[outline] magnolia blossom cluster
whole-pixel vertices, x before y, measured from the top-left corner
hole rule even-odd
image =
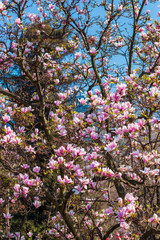
[[[1,2],[0,3],[0,11],[2,12],[5,8],[4,4]]]
[[[127,193],[124,200],[122,198],[118,198],[118,200],[119,208],[117,210],[111,207],[108,208],[102,211],[108,216],[117,214],[116,215],[116,217],[119,223],[120,223],[120,228],[121,226],[122,230],[127,231],[130,227],[131,222],[128,222],[127,219],[130,219],[128,218],[133,217],[133,219],[136,215],[136,212],[138,208],[138,205],[136,201],[138,198],[133,196],[133,194],[131,193]]]
[[[61,136],[66,136],[59,131],[68,129],[70,123],[70,129],[77,130],[73,139],[91,139],[93,147],[81,147],[77,144],[66,143],[54,149],[54,153],[49,160],[47,168],[51,173],[55,174],[58,186],[57,193],[59,193],[61,188],[67,189],[76,195],[84,194],[85,191],[89,191],[94,195],[96,191],[96,180],[99,177],[104,180],[113,181],[123,179],[124,172],[130,179],[142,182],[140,177],[134,172],[135,168],[128,165],[120,165],[118,169],[114,171],[105,165],[103,159],[103,153],[115,153],[121,156],[120,147],[121,141],[127,137],[132,140],[136,139],[146,130],[147,124],[147,120],[143,118],[137,120],[133,114],[134,110],[131,103],[122,101],[126,93],[127,89],[126,84],[117,84],[116,91],[111,93],[107,100],[104,100],[97,89],[96,94],[90,92],[88,98],[92,107],[94,105],[95,111],[85,116],[85,114],[80,112],[74,112],[71,119],[72,121],[67,121],[67,113],[62,107],[62,103],[58,104],[55,113],[51,112],[49,114],[52,123],[56,124],[52,131],[59,132]],[[103,210],[103,217],[97,212],[92,211],[92,206],[92,202],[88,200],[81,207],[86,214],[90,210],[95,215],[97,227],[107,218],[111,216],[115,216],[120,225],[121,231],[126,232],[131,228],[133,222],[129,219],[134,219],[137,215],[137,211],[140,207],[138,202],[138,198],[131,193],[127,193],[124,199],[118,197],[118,207],[114,205]],[[41,180],[37,175],[41,173],[41,167],[34,165],[32,171],[36,176],[30,178],[28,173],[19,173],[19,181],[14,186],[14,195],[10,202],[14,203],[21,197],[27,198],[33,188],[37,191],[42,189],[42,184]],[[132,152],[126,156],[126,160],[132,158],[136,164],[141,159],[146,165],[144,169],[140,169],[141,173],[149,177],[157,177],[159,174],[159,168],[154,168],[151,166],[159,164],[158,160],[159,154],[155,151],[150,152],[134,151],[134,147]],[[31,135],[31,145],[25,145],[26,152],[34,156],[36,153],[35,147],[37,142],[41,141],[39,130],[36,127]],[[114,136],[106,131],[105,121],[113,116],[117,117],[111,122],[115,125],[114,132]],[[159,220],[158,214],[154,213],[153,217],[149,218],[147,221],[153,225],[158,224]],[[42,203],[39,197],[34,197],[33,202],[34,208],[39,208]],[[7,135],[16,137],[11,127],[5,125],[4,128]],[[23,109],[21,108],[23,115],[33,111],[30,107]],[[30,165],[24,163],[21,168],[25,171],[30,171]],[[65,92],[57,95],[63,102],[67,96]],[[49,234],[53,234],[59,236],[55,228],[49,230]],[[85,218],[87,225],[90,229],[92,223],[88,217]],[[152,125],[157,124],[156,117],[149,121]],[[24,128],[18,128],[18,133],[24,134]],[[107,203],[110,200],[108,193],[104,197]],[[129,117],[133,117],[133,123],[128,122]],[[101,141],[102,145],[97,146],[97,141]],[[94,124],[96,123],[100,124],[98,129]],[[75,213],[70,213],[70,217],[74,217]],[[10,219],[10,215],[4,215],[4,217]],[[64,169],[62,175],[60,169]],[[123,127],[119,123],[124,123]]]
[[[4,145],[8,143],[9,144],[20,144],[21,142],[21,138],[18,136],[16,134],[8,125],[8,128],[6,124],[4,127],[4,128],[6,135],[4,135],[1,139],[1,143]]]

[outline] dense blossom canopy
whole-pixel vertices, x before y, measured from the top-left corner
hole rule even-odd
[[[158,1],[136,0],[110,0],[106,1],[74,0],[29,1],[25,0],[2,0],[0,4],[0,111],[1,118],[0,123],[0,234],[0,239],[42,239],[109,240],[113,239],[144,240],[159,239],[160,235],[160,100],[160,24],[158,19],[160,15]]]

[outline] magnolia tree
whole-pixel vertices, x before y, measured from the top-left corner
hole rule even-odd
[[[117,0],[99,1],[83,0],[27,1],[5,0],[0,3],[1,26],[0,31],[0,94],[1,111],[0,146],[1,150],[0,157],[0,229],[1,239],[65,239],[86,240],[137,239],[141,240],[159,239],[160,229],[160,180],[159,176],[160,170],[160,102],[160,56],[159,52],[160,44],[160,29],[158,1],[136,0]]]

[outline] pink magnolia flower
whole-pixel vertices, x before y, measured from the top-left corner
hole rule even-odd
[[[119,5],[118,10],[121,11],[123,10],[123,5]]]
[[[56,85],[57,84],[59,83],[59,79],[55,79],[54,81]]]
[[[91,159],[96,159],[98,155],[97,156],[97,152],[92,152],[90,156],[91,156]]]
[[[15,184],[14,186],[14,190],[17,192],[21,191],[20,190],[20,185],[19,184]]]
[[[54,169],[58,167],[58,162],[54,160],[51,158],[49,162],[49,164],[48,164],[50,169]]]
[[[31,167],[27,164],[23,164],[22,167],[23,169],[27,169]]]
[[[4,4],[1,2],[0,3],[0,11],[3,11],[5,8]]]
[[[114,172],[110,169],[108,168],[102,168],[102,174],[103,176],[107,176],[107,177],[111,178],[115,176]]]
[[[117,239],[122,240],[122,239],[119,233],[118,232],[116,233]]]
[[[67,98],[67,94],[65,93],[58,93],[58,97],[62,100],[66,99]]]
[[[124,230],[128,230],[129,229],[129,225],[125,222],[121,222],[120,225],[120,227],[124,229]]]
[[[0,203],[1,205],[4,201],[1,197],[0,199]]]
[[[39,172],[41,168],[38,166],[37,166],[33,168],[33,172],[38,173]]]
[[[3,116],[2,117],[3,121],[6,123],[10,121],[10,116],[6,114]]]
[[[130,171],[131,170],[131,166],[126,165],[128,166],[123,165],[119,165],[121,166],[117,169],[122,172]]]
[[[16,192],[14,192],[14,197],[17,198],[18,198],[20,194]]]
[[[19,127],[18,129],[20,133],[23,133],[25,129],[25,127]]]
[[[83,186],[87,185],[89,182],[89,178],[88,180],[85,176],[84,178],[79,178],[79,180]]]
[[[19,176],[19,180],[24,180],[29,179],[29,178],[28,174],[24,174],[24,175],[20,173]]]
[[[44,8],[40,7],[37,9],[41,12],[44,10],[42,9]]]
[[[26,47],[24,53],[28,53],[32,50],[31,49]]]
[[[146,14],[149,14],[150,12],[150,10],[146,10]]]
[[[159,97],[160,95],[160,91],[158,87],[152,87],[149,92],[150,94],[150,96],[157,97]]]
[[[109,197],[108,193],[105,193],[104,196],[105,200],[108,201]]]
[[[70,177],[69,179],[67,175],[65,175],[64,178],[64,182],[67,184],[73,184],[74,183],[72,179]]]
[[[53,111],[49,112],[49,116],[51,119],[54,115],[54,114]]]
[[[11,45],[11,48],[16,48],[18,44],[13,42]]]
[[[34,197],[34,200],[39,200],[39,197]]]
[[[24,183],[30,187],[34,185],[35,183],[34,179],[26,179],[25,178]]]
[[[49,4],[49,10],[53,10],[55,7],[55,5],[51,4]]]
[[[65,181],[63,180],[65,179],[61,179],[63,178],[59,175],[58,177],[57,175],[57,181],[62,185],[63,185]]]
[[[58,106],[63,102],[61,101],[58,100],[54,101],[55,105]]]
[[[12,217],[10,213],[6,213],[8,214],[3,213],[4,218],[7,219],[11,219],[13,216]]]
[[[77,52],[76,54],[75,52],[75,57],[77,60],[80,56],[81,58],[82,53],[81,52]]]
[[[8,128],[5,124],[4,128],[7,134],[7,135],[13,133],[13,131],[8,125]]]
[[[43,12],[42,15],[45,19],[47,16],[47,14]]]
[[[82,190],[82,188],[79,184],[77,187],[76,185],[74,189],[73,190],[73,191],[76,195],[80,193]]]
[[[138,198],[133,196],[133,193],[127,193],[125,196],[125,200],[129,202],[133,202],[137,200]]]
[[[28,237],[32,237],[33,235],[33,233],[31,232],[29,232],[27,233]]]
[[[94,141],[95,140],[98,138],[98,134],[94,132],[91,132],[91,137]]]
[[[127,205],[127,210],[128,212],[133,214],[134,213],[136,212],[135,204],[132,202],[131,203]]]
[[[145,125],[146,124],[146,120],[143,118],[138,120],[138,125],[141,127]]]
[[[112,140],[110,132],[109,134],[105,134],[104,136],[106,140]]]
[[[148,222],[151,222],[153,226],[157,226],[155,225],[160,222],[160,216],[159,218],[157,214],[155,214],[150,218],[149,217]]]
[[[95,36],[90,36],[88,39],[88,41],[92,43],[92,44],[96,42],[97,41],[97,37]]]
[[[117,84],[117,86],[116,86],[119,94],[124,95],[127,88],[127,85],[122,83],[121,84]]]
[[[32,237],[33,233],[32,232],[28,232],[27,235],[30,237]]]
[[[83,105],[85,105],[87,103],[87,99],[82,98],[77,100]]]
[[[41,206],[41,202],[37,200],[35,200],[33,204],[36,208],[39,208]]]
[[[89,52],[90,54],[95,55],[97,51],[96,50],[94,47],[92,47]]]
[[[152,170],[149,172],[151,176],[155,176],[159,175],[159,169],[155,169],[153,170]]]
[[[22,140],[21,139],[21,138],[16,137],[15,139],[15,143],[18,144],[20,144]]]
[[[62,146],[56,150],[56,154],[59,156],[63,156],[65,153],[65,148]]]
[[[73,167],[73,161],[69,161],[69,162],[64,164],[65,166],[65,167],[69,169]]]
[[[9,236],[10,238],[14,238],[14,234],[12,233],[10,233]]]
[[[65,161],[63,157],[58,157],[58,163],[59,165],[63,163],[65,162],[63,161]]]
[[[90,166],[92,168],[96,168],[101,164],[99,162],[95,161],[93,161]]]
[[[29,188],[28,187],[24,187],[23,185],[22,189],[23,187],[23,191],[24,195],[27,195],[29,191]]]
[[[103,212],[108,215],[110,215],[114,213],[112,209],[112,207],[108,207],[110,208],[105,209]]]
[[[56,47],[56,51],[58,52],[62,52],[64,50],[63,47]]]
[[[71,144],[68,144],[67,147],[67,153],[71,153],[73,148]]]
[[[144,170],[141,170],[139,171],[146,175],[148,175],[150,170],[150,168],[145,167]]]
[[[21,110],[24,114],[25,113],[33,111],[33,108],[32,110],[31,106],[27,107],[22,107]]]
[[[27,46],[28,48],[32,47],[33,43],[28,41],[27,42]]]
[[[84,177],[84,172],[82,170],[78,169],[77,171],[76,169],[75,175],[79,178],[80,177]]]
[[[15,24],[19,25],[21,23],[21,19],[20,18],[16,18],[15,23]]]
[[[27,152],[34,153],[35,154],[36,153],[33,147],[30,145],[31,146],[26,146],[25,148]]]
[[[21,236],[20,232],[15,232],[16,240],[20,240],[20,236]],[[21,240],[25,238],[22,238],[25,236],[23,236],[22,235]]]
[[[114,142],[112,142],[107,145],[106,145],[105,149],[108,151],[112,151],[117,147],[117,143],[113,141]]]

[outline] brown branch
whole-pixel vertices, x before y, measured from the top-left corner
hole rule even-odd
[[[106,240],[106,238],[108,238],[111,233],[116,229],[120,227],[120,225],[118,222],[117,224],[111,227],[103,237],[103,239],[101,240]]]
[[[150,236],[153,234],[160,234],[160,230],[154,229],[153,228],[147,231],[141,236],[139,240],[145,240]]]
[[[121,180],[115,179],[114,181],[115,187],[119,196],[119,197],[124,198],[126,194],[125,191],[125,190],[121,182],[119,181]],[[112,157],[110,153],[107,152],[106,154],[107,164],[110,169],[114,171],[116,171],[116,166]]]
[[[129,58],[128,73],[130,76],[131,72],[131,67],[133,54],[133,50],[136,34],[137,34],[136,29],[138,21],[140,17],[140,15],[142,11],[143,7],[145,3],[145,0],[143,0],[141,7],[138,14],[137,18],[135,18],[134,2],[133,0],[132,1],[132,6],[134,19],[133,28],[133,33],[130,46],[129,53]]]
[[[15,94],[5,90],[1,88],[0,89],[0,94],[2,94],[8,97],[17,103],[18,101],[19,104],[23,104],[23,105],[28,107],[29,105],[30,107],[33,102],[28,102],[24,99],[23,98],[16,95]],[[33,107],[35,112],[38,113],[39,111],[36,107],[32,105],[32,107]]]
[[[101,78],[98,71],[95,61],[95,56],[91,56],[91,60],[94,72],[95,72],[96,78],[98,83],[101,90],[102,96],[105,100],[106,98],[106,93],[104,89],[104,87],[102,83]]]
[[[81,240],[80,232],[78,232],[74,229],[76,229],[75,226],[75,225],[71,217],[66,213],[60,210],[61,216],[62,214],[63,219],[70,230],[74,236],[75,238],[75,240]]]

